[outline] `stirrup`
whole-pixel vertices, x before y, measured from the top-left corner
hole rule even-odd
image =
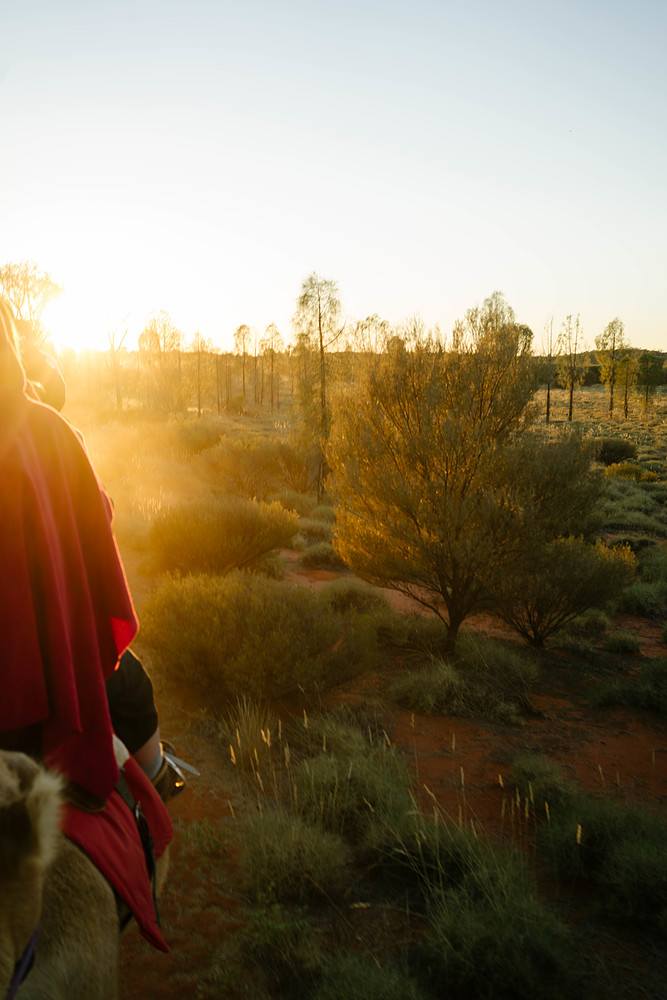
[[[165,740],[160,743],[163,759],[159,772],[153,780],[153,784],[161,798],[166,803],[181,793],[186,786],[187,782],[184,770],[194,775],[200,774],[195,768],[176,756],[173,745]]]

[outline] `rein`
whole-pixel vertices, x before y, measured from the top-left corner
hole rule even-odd
[[[26,978],[34,963],[36,948],[40,930],[39,924],[37,927],[24,951],[22,955],[16,963],[12,979],[8,988],[5,1000],[14,1000],[20,987]]]

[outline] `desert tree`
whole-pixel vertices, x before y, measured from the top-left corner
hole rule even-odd
[[[542,647],[547,639],[589,610],[614,600],[631,581],[634,574],[636,560],[629,546],[608,547],[601,539],[592,545],[576,535],[560,536],[531,552],[531,557],[523,562],[520,571],[515,570],[501,580],[498,595],[501,618],[521,635],[529,644]]]
[[[234,333],[234,349],[237,354],[241,355],[242,361],[242,393],[244,400],[246,395],[246,381],[245,377],[246,367],[246,359],[249,345],[250,345],[252,334],[249,326],[245,324],[239,325]]]
[[[181,349],[183,342],[183,334],[176,326],[170,316],[164,309],[148,316],[143,330],[138,339],[139,349],[147,352],[160,359],[166,358],[170,353]]]
[[[198,417],[202,415],[202,389],[203,371],[206,361],[212,350],[212,341],[208,338],[202,337],[199,331],[196,331],[189,348],[196,360],[196,388]]]
[[[585,375],[586,361],[584,354],[583,332],[578,314],[573,320],[572,315],[568,315],[562,325],[558,340],[558,380],[560,385],[568,391],[568,421],[571,422],[573,418],[573,401],[575,388],[582,384]]]
[[[547,425],[550,423],[551,413],[551,390],[554,383],[556,373],[555,368],[555,364],[557,352],[557,337],[555,337],[553,328],[554,320],[552,315],[545,323],[542,344],[543,355],[544,359],[543,370],[543,377],[546,384],[546,410],[545,421]]]
[[[605,384],[609,392],[609,417],[613,415],[614,395],[614,390],[618,377],[620,360],[629,345],[625,335],[623,323],[617,316],[608,323],[603,332],[595,338],[596,356],[600,369],[600,381]]]
[[[357,321],[349,336],[349,346],[354,350],[360,353],[376,353],[382,349],[391,333],[391,327],[387,320],[382,319],[378,314],[374,314],[362,320]]]
[[[602,525],[601,502],[606,483],[594,462],[595,442],[569,430],[547,436],[534,431],[519,436],[502,457],[506,465],[504,477],[511,486],[506,498],[520,514],[522,547],[495,585],[495,599],[498,615],[530,643],[540,647],[548,637],[584,612],[616,597],[631,578],[634,564],[632,554],[624,550],[608,549],[598,538]]]
[[[618,365],[618,383],[623,392],[623,399],[624,417],[628,420],[629,410],[629,401],[631,388],[636,385],[638,364],[636,356],[627,351],[619,358]]]
[[[317,444],[321,452],[317,482],[318,501],[323,495],[325,468],[323,449],[328,437],[330,423],[328,397],[327,351],[338,341],[345,329],[345,323],[341,323],[341,301],[337,283],[330,279],[326,279],[313,272],[303,281],[292,322],[296,336],[297,346],[303,363],[301,369],[305,381],[301,388],[301,401],[305,402],[312,386],[317,386],[317,425],[310,430],[316,431]],[[303,411],[306,421],[312,419],[312,407],[309,400]],[[312,364],[313,357],[318,358],[315,369]]]
[[[63,287],[57,284],[48,272],[40,271],[35,262],[23,260],[15,263],[9,262],[0,267],[0,293],[10,304],[24,334],[29,334],[37,345],[44,340],[45,334],[42,317],[47,304],[63,292]]]
[[[356,386],[341,387],[335,397],[327,455],[333,474],[332,492],[336,503],[335,547],[354,573],[373,583],[400,591],[432,610],[447,625],[449,646],[454,647],[461,623],[472,613],[490,605],[494,582],[521,549],[520,517],[510,501],[502,455],[529,418],[534,382],[530,361],[530,338],[500,294],[495,292],[480,308],[470,310],[456,326],[448,349],[417,320],[395,333],[382,354],[367,355]]]
[[[119,413],[122,412],[123,405],[121,380],[120,373],[120,352],[128,331],[127,320],[127,315],[124,319],[116,328],[107,330],[107,336],[109,344],[109,360],[114,383],[116,403],[116,408]]]
[[[637,360],[637,387],[644,390],[643,406],[646,412],[648,410],[650,399],[664,379],[665,375],[665,362],[663,356],[654,352],[642,351]]]
[[[284,350],[284,342],[282,336],[279,332],[275,323],[271,323],[266,327],[265,334],[260,343],[260,347],[263,357],[268,357],[269,361],[270,395],[270,409],[272,414],[274,411],[274,406],[275,398],[274,394],[275,380],[275,368],[277,355]]]
[[[144,328],[138,338],[139,353],[144,361],[149,385],[153,390],[158,407],[164,409],[178,409],[180,404],[181,382],[181,349],[184,339],[183,334],[174,323],[171,317],[164,309],[148,316]]]
[[[323,278],[313,272],[302,282],[301,291],[297,301],[293,324],[297,337],[316,347],[319,363],[319,384],[320,432],[324,441],[327,436],[329,419],[327,403],[326,351],[340,338],[345,326],[340,327],[341,304],[338,286],[335,281]]]

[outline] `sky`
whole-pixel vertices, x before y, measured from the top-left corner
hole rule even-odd
[[[66,290],[45,316],[57,343],[104,348],[110,331],[128,328],[127,346],[133,346],[149,314],[165,309],[190,343],[196,332],[229,349],[236,327],[245,322],[261,336],[273,321],[287,342],[302,281],[312,272],[337,282],[348,323],[376,313],[394,325],[416,314],[445,331],[497,289],[534,333],[538,352],[550,317],[557,331],[567,314],[580,314],[587,345],[618,315],[633,346],[667,350],[667,131],[665,127],[667,7],[663,0],[531,0],[382,0],[215,0],[58,0],[20,0],[0,12],[0,263],[31,259]]]

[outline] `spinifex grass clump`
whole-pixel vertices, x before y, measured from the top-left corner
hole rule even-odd
[[[623,630],[618,630],[609,635],[604,643],[604,647],[606,651],[617,654],[636,654],[640,652],[641,646],[641,639],[633,633]]]
[[[244,695],[254,699],[273,698],[300,691],[312,696],[373,666],[377,656],[377,622],[372,614],[334,613],[324,595],[304,588],[286,588],[276,581],[235,571],[224,577],[204,576],[165,579],[147,601],[142,616],[142,640],[154,653],[160,670],[177,680],[187,679],[189,686],[212,708],[225,712],[231,699]]]
[[[227,497],[169,508],[155,515],[151,522],[149,532],[149,551],[155,568],[162,571],[226,573],[234,569],[250,567],[275,550],[289,545],[297,530],[297,518],[277,503],[268,504],[239,497]]]
[[[309,995],[309,1000],[351,1000],[355,998],[366,1000],[427,1000],[427,995],[420,990],[415,980],[393,962],[384,960],[380,963],[372,957],[364,957],[353,952],[345,952],[328,957],[320,971],[321,978],[319,983]]]
[[[253,900],[267,902],[324,902],[328,899],[341,899],[352,882],[350,867],[352,856],[351,850],[341,837],[303,819],[287,809],[264,804],[260,813],[246,822],[243,832],[243,848],[240,863],[240,873],[243,888]]]
[[[373,749],[366,747],[346,752],[341,749],[336,757],[330,752],[323,752],[311,759],[303,761],[296,767],[294,773],[295,807],[302,816],[330,831],[338,833],[355,844],[363,839],[372,825],[378,822],[387,823],[415,808],[410,793],[410,777],[404,764],[392,748],[386,746]]]
[[[529,797],[540,821],[535,835],[542,858],[552,866],[555,876],[563,881],[585,883],[594,886],[600,906],[616,921],[638,922],[663,932],[667,931],[667,855],[664,848],[667,841],[667,821],[641,808],[622,809],[608,798],[594,798],[560,777],[555,767],[546,768],[533,758],[523,761],[513,774],[523,795]]]
[[[410,909],[423,914],[426,924],[424,937],[410,950],[410,968],[429,996],[450,996],[458,998],[513,998],[520,997],[563,998],[577,995],[581,975],[572,936],[557,918],[537,900],[527,872],[516,854],[492,848],[479,837],[477,831],[446,821],[437,809],[431,818],[414,813],[404,816],[402,824],[375,828],[378,883],[396,894],[396,899],[409,900]]]
[[[434,996],[455,997],[459,1000],[511,1000],[528,997],[538,1000],[568,1000],[585,994],[581,966],[576,957],[573,937],[567,928],[519,882],[506,883],[500,878],[494,878],[486,886],[473,879],[460,888],[444,894],[434,901],[428,916],[428,929],[423,939],[414,949],[415,970]]]
[[[258,990],[253,996],[262,997],[279,996],[286,999],[310,996],[310,989],[320,978],[320,967],[325,961],[320,940],[304,907],[287,907],[275,902],[254,909],[244,926],[227,942],[225,965],[237,965],[251,975],[253,985]],[[226,996],[226,991],[209,995]],[[232,987],[230,996],[238,991]],[[233,985],[238,986],[238,979]]]
[[[649,660],[642,664],[637,673],[629,678],[612,681],[599,688],[593,695],[594,703],[600,705],[618,705],[634,707],[667,714],[667,658],[663,657]],[[667,634],[662,640],[667,642]]]
[[[217,736],[226,751],[228,746],[232,762],[243,771],[255,772],[263,770],[269,759],[272,751],[280,740],[281,727],[278,718],[265,703],[253,701],[244,694],[236,699],[235,705],[227,711],[219,721]]]
[[[415,711],[464,716],[482,716],[508,722],[518,722],[522,711],[529,707],[528,690],[537,677],[537,668],[530,658],[499,643],[463,635],[460,641],[456,660],[437,658],[417,669],[407,672],[390,686],[390,693],[398,702]]]
[[[313,758],[322,753],[330,753],[337,757],[347,757],[351,755],[362,755],[374,752],[389,745],[386,732],[379,723],[373,708],[363,702],[352,705],[344,705],[314,714],[304,713],[303,717],[292,721],[287,728],[287,741],[294,750],[298,759]]]
[[[613,478],[607,480],[605,495],[601,503],[600,508],[603,519],[603,528],[605,532],[648,536],[654,538],[667,538],[667,514],[660,491],[653,488],[655,484],[643,482],[637,483],[633,479]]]

